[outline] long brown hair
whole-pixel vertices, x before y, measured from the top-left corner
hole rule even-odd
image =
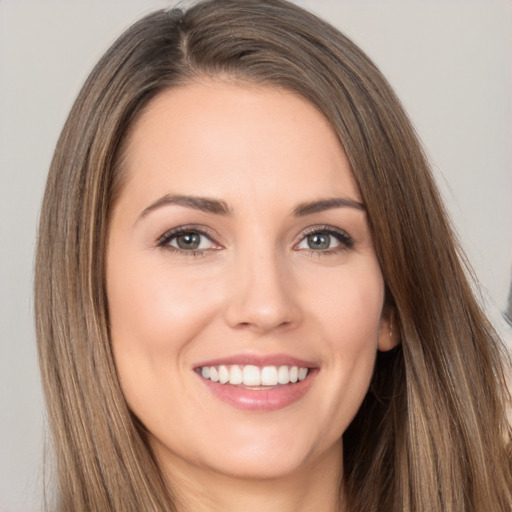
[[[51,166],[41,214],[36,263],[35,308],[40,362],[56,459],[61,510],[82,511],[173,511],[173,498],[147,446],[140,426],[127,408],[118,381],[110,345],[104,264],[109,212],[123,184],[123,143],[134,120],[159,92],[205,75],[219,75],[294,90],[318,107],[331,124],[347,154],[365,205],[387,290],[387,301],[394,310],[394,326],[400,331],[401,345],[391,352],[379,354],[371,387],[356,417],[344,436],[344,487],[351,512],[504,511],[512,509],[512,483],[503,363],[499,341],[473,296],[467,270],[416,135],[399,102],[383,76],[359,48],[330,25],[284,0],[212,0],[198,3],[187,10],[158,11],[142,19],[123,34],[98,63],[79,94],[61,134]]]

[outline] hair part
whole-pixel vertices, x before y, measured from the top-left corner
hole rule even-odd
[[[57,145],[50,170],[41,214],[36,261],[35,296],[36,325],[41,371],[56,457],[61,510],[90,511],[170,511],[175,500],[147,445],[143,430],[127,407],[118,380],[109,338],[108,303],[105,291],[105,257],[110,211],[124,184],[123,155],[131,127],[153,98],[163,91],[207,77],[220,77],[290,90],[306,98],[325,115],[345,149],[366,208],[376,250],[402,342],[394,351],[379,354],[370,392],[344,437],[344,487],[351,512],[399,510],[403,512],[509,510],[512,502],[510,453],[504,447],[511,439],[504,408],[506,397],[500,343],[472,295],[463,258],[416,134],[393,91],[376,67],[357,46],[324,21],[283,0],[215,0],[199,2],[188,10],[156,11],[130,27],[100,60],[83,87],[69,115]]]

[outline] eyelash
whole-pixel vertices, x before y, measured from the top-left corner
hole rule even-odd
[[[332,249],[319,250],[307,249],[303,249],[308,253],[315,256],[328,255],[335,255],[353,248],[355,244],[354,240],[346,231],[327,225],[315,226],[309,228],[303,233],[299,242],[294,245],[296,246],[303,242],[310,235],[326,234],[335,238],[340,244]]]
[[[206,255],[207,251],[212,249],[207,250],[203,249],[189,250],[176,248],[170,245],[171,241],[181,235],[186,234],[196,234],[208,238],[213,244],[218,245],[214,242],[215,234],[204,228],[192,225],[185,225],[170,230],[166,232],[157,239],[157,247],[176,253],[191,256],[198,257]]]
[[[213,244],[218,245],[215,241],[215,234],[204,228],[192,225],[185,225],[170,230],[166,232],[157,239],[157,247],[176,253],[196,257],[205,256],[208,251],[217,249],[201,249],[191,250],[181,249],[171,246],[170,242],[177,237],[184,234],[196,234],[208,238]],[[326,225],[322,226],[314,226],[306,229],[298,242],[294,244],[294,248],[304,241],[308,236],[318,234],[333,236],[340,244],[332,249],[319,250],[307,249],[301,249],[311,255],[317,256],[326,255],[334,255],[344,251],[351,250],[354,246],[354,239],[347,233],[343,230]]]

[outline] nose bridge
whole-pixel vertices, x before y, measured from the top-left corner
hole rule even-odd
[[[294,281],[290,266],[281,251],[270,243],[252,245],[250,250],[236,251],[233,264],[228,304],[226,308],[226,321],[233,327],[243,326],[261,332],[267,332],[275,328],[296,323],[300,317],[300,311],[293,292],[294,288]]]

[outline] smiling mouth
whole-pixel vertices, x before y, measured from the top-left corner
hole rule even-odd
[[[309,368],[305,367],[282,365],[276,366],[236,365],[203,366],[196,369],[203,379],[216,383],[227,384],[254,389],[265,390],[280,385],[288,385],[303,381],[309,375]]]

